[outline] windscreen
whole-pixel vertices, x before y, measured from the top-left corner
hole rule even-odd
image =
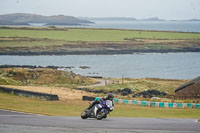
[[[108,100],[106,100],[106,105],[110,107],[114,106],[112,105],[112,101]]]

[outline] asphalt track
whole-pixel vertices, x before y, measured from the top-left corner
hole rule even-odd
[[[146,118],[137,118],[115,117],[109,117],[105,120],[101,120],[91,119],[83,120],[79,117],[75,117],[53,116],[46,116],[14,112],[4,110],[0,110],[0,133],[98,133],[102,132],[109,133],[200,133],[200,123],[198,123],[196,119],[168,119]]]

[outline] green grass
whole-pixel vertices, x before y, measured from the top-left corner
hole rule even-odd
[[[115,109],[115,111],[113,111],[112,116],[116,116],[131,117],[140,117],[157,118],[195,118],[199,119],[200,117],[200,113],[199,109],[180,109],[162,108],[144,107],[133,105],[117,105]]]
[[[10,53],[8,54],[17,53],[24,53],[28,51],[28,55],[30,52],[37,53],[41,53],[45,52],[50,54],[54,53],[58,54],[63,53],[72,53],[83,52],[87,53],[93,51],[105,51],[109,52],[112,51],[119,52],[119,50],[132,50],[137,51],[144,50],[149,51],[154,50],[158,51],[167,50],[183,51],[187,50],[196,49],[198,50],[200,46],[200,33],[193,33],[175,32],[153,31],[124,30],[104,29],[84,29],[72,28],[61,30],[57,29],[53,30],[48,30],[45,28],[36,29],[32,28],[16,28],[5,29],[0,27],[0,53]]]
[[[66,42],[62,41],[3,41],[1,42],[0,43],[0,47],[39,47],[44,46],[42,47],[49,46],[58,45],[62,45]]]
[[[59,40],[74,41],[125,41],[124,38],[136,38],[165,39],[200,39],[200,34],[194,33],[186,33],[168,32],[148,31],[141,31],[127,30],[123,30],[95,29],[69,29],[65,31],[63,30],[33,30],[13,29],[0,29],[0,37],[21,37],[40,38],[46,38]]]
[[[0,107],[1,109],[5,109],[19,111],[31,113],[41,114],[45,115],[62,116],[80,116],[80,113],[88,106],[88,102],[67,100],[66,103],[58,101],[47,101],[39,99],[29,98],[14,95],[0,92]],[[158,108],[144,107],[132,105],[116,104],[115,109],[111,114],[112,117],[139,117],[160,118],[195,118],[200,119],[200,114],[199,109],[180,109]]]
[[[40,99],[21,97],[23,96],[17,96],[10,94],[0,92],[0,107],[1,109],[5,109],[19,111],[31,113],[41,114],[46,115],[53,115],[72,116],[79,116],[81,112],[87,105],[86,103],[80,104],[78,107],[76,101],[75,103],[71,101],[66,103],[65,103],[58,101],[47,101]],[[70,103],[71,102],[73,103]]]

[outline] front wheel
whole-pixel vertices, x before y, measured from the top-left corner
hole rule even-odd
[[[85,112],[84,110],[81,114],[81,118],[83,119],[87,119],[88,117],[86,110]]]

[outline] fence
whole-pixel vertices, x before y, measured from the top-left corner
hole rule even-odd
[[[56,95],[49,94],[36,92],[29,91],[16,89],[12,88],[2,87],[0,85],[0,91],[2,92],[9,93],[20,96],[31,97],[39,98],[48,100],[52,101],[59,100],[58,96]]]
[[[117,103],[130,104],[144,106],[156,107],[163,108],[167,108],[165,107],[170,108],[195,108],[200,109],[200,102],[199,104],[191,103],[171,103],[161,102],[145,101],[130,100],[124,99],[114,99],[114,101],[113,99],[114,103]],[[95,100],[98,100],[99,98],[100,97],[95,97]]]

